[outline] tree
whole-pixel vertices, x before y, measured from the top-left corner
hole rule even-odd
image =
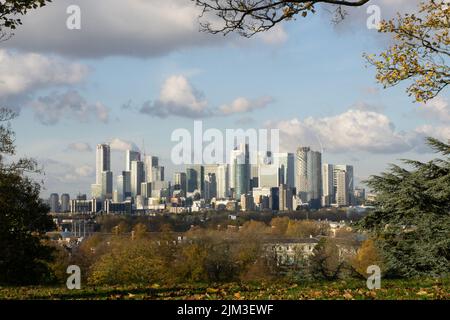
[[[6,162],[5,156],[11,156],[15,154],[14,135],[8,122],[15,116],[12,112],[5,109],[0,109],[0,284],[32,284],[41,282],[49,279],[50,273],[48,263],[52,258],[52,248],[44,244],[45,233],[53,229],[54,225],[49,213],[49,208],[40,198],[40,185],[32,181],[25,173],[35,171],[35,162],[29,159],[22,159],[15,162],[11,161]]]
[[[5,0],[0,2],[0,40],[6,40],[10,35],[7,30],[15,30],[18,26],[22,24],[21,19],[17,17],[24,15],[30,10],[39,8],[44,6],[53,0]]]
[[[316,6],[322,4],[332,6],[338,19],[342,19],[345,15],[344,7],[355,7],[362,6],[371,0],[193,0],[202,10],[201,18],[210,13],[212,13],[221,20],[219,25],[210,21],[201,22],[201,26],[202,30],[213,34],[221,33],[226,35],[231,32],[238,32],[241,36],[250,37],[257,33],[267,31],[283,21],[294,19],[299,15],[306,17],[309,13],[314,14],[316,11]]]
[[[445,157],[424,163],[411,160],[403,160],[405,164],[409,166],[409,170],[392,164],[390,170],[378,176],[372,176],[366,183],[376,192],[376,209],[357,223],[360,229],[368,231],[372,235],[381,251],[386,273],[390,276],[410,277],[419,276],[437,276],[450,273],[450,145],[429,137],[428,144],[437,152],[441,153]]]
[[[375,244],[376,243],[372,239],[368,239],[363,242],[361,246],[358,250],[356,256],[352,260],[352,267],[360,276],[364,277],[368,276],[367,272],[367,268],[371,265],[377,265],[383,270],[382,262],[379,251]]]
[[[315,279],[335,280],[339,278],[345,266],[345,262],[340,256],[340,251],[338,247],[332,239],[322,238],[319,242],[314,249],[314,254],[311,258],[311,274]]]
[[[396,18],[388,21],[383,21],[378,32],[391,34],[395,42],[389,49],[378,55],[365,55],[368,62],[377,68],[376,78],[385,88],[397,85],[404,82],[412,82],[407,89],[408,94],[414,97],[416,102],[425,102],[435,97],[450,84],[450,68],[448,64],[450,56],[450,6],[447,0],[429,0],[421,3],[418,14],[398,14]]]

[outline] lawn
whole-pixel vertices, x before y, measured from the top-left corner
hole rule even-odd
[[[368,290],[365,285],[365,280],[360,280],[312,283],[232,283],[213,285],[196,284],[168,286],[161,286],[157,284],[133,286],[120,286],[86,287],[79,290],[69,290],[63,287],[0,287],[0,299],[106,299],[110,300],[121,299],[172,299],[201,300],[205,299],[236,300],[270,300],[287,299],[291,300],[316,299],[399,299],[450,299],[450,279],[405,280],[383,280],[379,290]]]

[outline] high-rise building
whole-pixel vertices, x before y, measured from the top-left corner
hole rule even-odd
[[[102,199],[102,184],[92,184],[91,187],[91,197],[94,199]]]
[[[145,199],[147,199],[151,197],[152,193],[152,183],[150,182],[142,182],[141,185],[141,190],[140,195]]]
[[[117,188],[117,196],[118,202],[126,201],[124,200],[128,197],[131,197],[131,172],[129,171],[122,171],[122,175],[117,176],[117,182],[116,180]]]
[[[279,180],[280,184],[286,184],[289,188],[293,189],[295,186],[295,157],[293,153],[275,153],[274,156],[275,162],[279,168]]]
[[[141,183],[144,182],[145,178],[144,173],[144,163],[141,161],[132,161],[131,164],[131,197],[135,197],[140,194]]]
[[[293,196],[292,189],[288,186],[282,183],[279,187],[279,210],[282,211],[289,211],[293,210]]]
[[[52,193],[50,196],[49,203],[51,212],[55,212],[53,213],[59,212],[60,205],[59,204],[59,195],[56,193]]]
[[[159,166],[159,158],[155,156],[147,155],[144,158],[144,168],[147,182],[151,182],[155,181],[153,176],[155,176],[159,178],[158,174],[161,172],[155,173],[154,172],[155,168]],[[155,180],[158,181],[162,181],[165,179],[158,179],[160,180]]]
[[[101,184],[102,182],[102,173],[105,171],[111,171],[110,146],[107,144],[98,144],[96,150],[96,184]]]
[[[202,165],[192,165],[186,169],[186,174],[187,192],[190,193],[197,191],[199,192],[201,196],[204,196],[204,166]]]
[[[126,167],[125,171],[131,171],[131,162],[134,161],[139,161],[141,160],[141,156],[140,152],[136,151],[128,150],[126,152]]]
[[[335,201],[338,206],[348,206],[353,204],[353,194],[354,190],[353,173],[353,166],[349,165],[334,165],[334,184],[336,197]]]
[[[323,192],[322,201],[322,206],[327,207],[334,203],[335,202],[335,198],[334,175],[334,166],[331,164],[323,164],[322,169],[322,188]]]
[[[218,165],[216,178],[217,186],[217,197],[220,198],[228,198],[229,196],[229,188],[230,190],[229,181],[229,168],[228,164]]]
[[[234,189],[234,194],[236,199],[240,199],[240,196],[249,192],[250,186],[250,177],[251,171],[249,149],[249,145],[245,143],[241,143],[237,149],[231,151],[230,160],[230,187]]]
[[[70,195],[66,193],[65,193],[61,195],[61,202],[60,211],[64,213],[69,212],[70,212]]]
[[[113,175],[112,171],[103,171],[102,174],[102,181],[101,183],[102,191],[101,193],[102,199],[110,199],[112,198],[113,186]]]
[[[204,188],[205,187],[204,197],[206,201],[209,201],[217,196],[217,184],[216,175],[217,174],[209,172],[211,173],[205,174]]]
[[[320,207],[322,194],[322,173],[321,152],[312,151],[309,147],[301,147],[297,149],[296,157],[295,184],[297,192],[304,203],[309,203],[310,206],[314,208]]]
[[[277,187],[280,183],[279,179],[280,177],[279,172],[279,168],[271,152],[267,152],[259,158],[258,173],[258,179],[259,187]]]
[[[249,194],[242,194],[240,198],[240,201],[241,211],[249,211],[254,210],[254,202],[253,197],[251,193],[247,193]]]
[[[146,180],[149,182],[164,181],[164,167],[162,166],[156,166],[151,168],[152,172],[151,181]]]
[[[182,191],[184,196],[186,196],[186,173],[182,172],[176,172],[174,175],[174,190],[180,190]]]

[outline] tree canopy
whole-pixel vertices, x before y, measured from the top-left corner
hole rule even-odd
[[[202,30],[208,32],[215,34],[219,33],[226,34],[233,32],[237,32],[243,36],[250,37],[257,33],[267,31],[282,21],[293,19],[298,16],[305,17],[316,12],[316,5],[323,4],[333,7],[336,15],[341,18],[345,15],[343,7],[355,7],[362,6],[371,0],[266,0],[193,0],[197,6],[202,7],[202,16],[211,13],[220,19],[217,24],[213,23],[210,19],[201,22]]]
[[[50,279],[50,271],[47,262],[52,259],[52,249],[43,243],[45,239],[45,233],[54,227],[53,221],[48,214],[49,208],[40,198],[40,185],[32,181],[24,172],[35,170],[35,162],[29,159],[24,159],[14,162],[7,162],[6,156],[14,155],[15,150],[13,133],[8,122],[15,116],[12,112],[5,109],[0,109],[0,284],[30,284],[39,283]]]
[[[393,276],[407,276],[405,277],[428,275],[436,276],[450,273],[450,145],[429,137],[428,144],[436,151],[445,156],[425,163],[411,160],[403,160],[409,169],[396,165],[391,165],[390,170],[378,176],[373,176],[366,182],[376,193],[376,209],[359,222],[359,227],[370,232],[376,241],[382,252],[385,268],[384,272]]]
[[[385,51],[378,55],[366,55],[367,61],[377,68],[377,80],[386,87],[394,86],[405,81],[412,82],[407,88],[407,92],[414,97],[416,102],[425,102],[435,97],[450,84],[450,69],[449,65],[450,51],[450,5],[444,0],[432,0],[421,3],[418,14],[398,14],[396,18],[381,23],[379,32],[391,34],[395,43]]]
[[[36,9],[46,5],[47,3],[53,0],[5,0],[0,2],[0,40],[4,39],[9,36],[8,30],[15,30],[18,26],[22,24],[20,16],[24,15],[30,10]]]

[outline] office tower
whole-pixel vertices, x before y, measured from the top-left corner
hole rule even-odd
[[[127,171],[122,171],[122,175],[117,176],[117,182],[116,180],[117,188],[117,196],[118,202],[124,202],[127,197],[131,197],[131,172]]]
[[[278,164],[274,162],[274,159],[270,151],[263,155],[260,160],[258,167],[258,177],[259,187],[276,187],[280,184],[279,177],[279,169]]]
[[[271,191],[270,188],[264,187],[265,188],[261,188],[257,187],[259,188],[253,188],[252,193],[253,198],[255,205],[262,209],[261,207],[261,203],[264,198],[265,198],[269,199]],[[264,208],[269,208],[269,207],[268,203],[267,206]]]
[[[58,212],[59,212],[59,195],[56,193],[52,193],[50,196],[49,203],[51,212],[55,213]]]
[[[151,179],[150,181],[146,180],[149,182],[164,181],[164,167],[162,166],[156,166],[151,168],[152,172],[151,170],[152,176],[151,174]]]
[[[131,171],[131,162],[134,161],[139,161],[141,160],[141,156],[140,152],[136,151],[128,150],[126,152],[126,167],[125,171]]]
[[[102,184],[92,184],[91,187],[91,197],[94,199],[101,199],[102,197]]]
[[[112,198],[113,184],[113,175],[112,171],[103,171],[102,174],[102,180],[101,185],[102,191],[101,193],[102,199],[110,199]]]
[[[272,187],[274,188],[270,188],[269,204],[269,208],[272,210],[279,210],[279,188],[277,187]]]
[[[205,174],[204,188],[205,187],[204,197],[206,201],[209,201],[217,196],[217,185],[216,174],[214,173],[208,173],[207,175]]]
[[[250,194],[242,194],[240,198],[240,201],[241,211],[249,211],[254,210],[254,200],[252,194],[248,193]]]
[[[321,152],[312,151],[309,147],[301,147],[297,149],[296,157],[295,184],[297,192],[304,203],[309,203],[310,207],[316,208],[320,207],[322,194],[322,175]]]
[[[66,193],[61,195],[61,212],[65,213],[70,211],[70,195]]]
[[[253,164],[251,165],[250,182],[250,191],[254,189],[252,188],[257,188],[259,185],[259,168],[258,164]]]
[[[234,194],[236,199],[240,199],[240,195],[248,193],[250,186],[250,177],[251,171],[249,155],[249,145],[242,143],[239,147],[231,151],[230,160],[230,187],[234,189]]]
[[[216,178],[217,186],[217,197],[220,198],[228,198],[229,196],[229,188],[230,190],[229,181],[229,168],[228,164],[218,165]]]
[[[174,190],[181,190],[184,196],[186,196],[186,173],[182,172],[176,172],[174,175]]]
[[[147,155],[144,158],[144,168],[146,177],[146,181],[149,182],[155,181],[154,176],[155,174],[157,178],[159,173],[154,173],[154,168],[158,167],[159,165],[159,158],[155,156]],[[156,181],[162,181],[165,179],[160,179]]]
[[[335,201],[338,206],[347,206],[353,204],[353,193],[354,189],[353,174],[353,166],[347,165],[334,165],[334,184],[336,197]]]
[[[141,161],[132,161],[131,164],[131,197],[135,197],[140,194],[141,183],[144,182],[144,163]]]
[[[96,150],[96,184],[98,185],[102,184],[102,173],[105,171],[111,171],[110,146],[107,144],[98,144]]]
[[[279,187],[279,210],[282,211],[289,211],[293,210],[293,196],[292,189],[288,186],[282,183]]]
[[[322,206],[327,207],[331,205],[331,204],[335,202],[335,198],[334,177],[334,166],[331,164],[324,164],[322,167],[322,187],[323,191],[322,202]]]
[[[286,184],[289,188],[293,189],[295,186],[295,157],[293,153],[275,153],[274,156],[275,162],[279,168],[279,180],[280,184]]]
[[[150,182],[142,182],[141,185],[141,190],[140,195],[145,199],[147,199],[151,197],[152,193],[152,183]]]
[[[164,198],[168,199],[171,195],[171,186],[170,182],[166,181],[156,181],[152,183],[151,188],[151,197],[159,199]]]
[[[186,169],[186,174],[187,192],[190,193],[195,192],[193,191],[198,191],[203,198],[204,192],[204,166],[200,165],[192,165]]]

